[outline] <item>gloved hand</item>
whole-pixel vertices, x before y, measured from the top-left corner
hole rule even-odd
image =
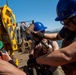
[[[32,33],[34,37],[40,40],[41,38],[41,41],[44,37],[44,33],[40,32],[34,32]]]
[[[27,63],[28,67],[35,67],[37,65],[36,58],[30,58],[32,59],[28,59]]]
[[[30,54],[29,56],[29,60],[30,59],[34,57],[33,54]]]

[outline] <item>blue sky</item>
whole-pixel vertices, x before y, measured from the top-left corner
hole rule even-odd
[[[47,30],[55,30],[63,27],[62,26],[60,23],[61,22],[55,21],[56,15],[57,17],[56,12],[56,8],[57,2],[60,0],[8,0],[8,5],[12,10],[15,15],[16,19],[17,22],[24,21],[34,20],[36,22],[41,22],[46,26],[48,27]],[[0,0],[0,6],[4,6],[5,3],[6,5],[6,0]]]

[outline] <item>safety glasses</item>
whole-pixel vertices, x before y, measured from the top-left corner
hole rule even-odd
[[[69,19],[76,16],[76,11],[71,15],[66,19]]]
[[[70,22],[70,20],[67,21],[63,22],[65,21],[61,21],[59,22],[63,25],[68,25]]]
[[[75,12],[67,18],[66,19],[65,21],[61,21],[59,22],[63,25],[68,25],[76,15],[76,12]]]

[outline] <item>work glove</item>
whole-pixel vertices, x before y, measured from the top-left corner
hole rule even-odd
[[[28,67],[35,67],[37,65],[36,58],[30,58],[32,59],[28,59],[27,64]]]
[[[30,59],[34,57],[33,54],[30,54],[29,56],[29,60]]]
[[[40,32],[33,32],[32,35],[33,33],[33,37],[37,38],[38,40],[42,40],[44,37],[44,33]]]

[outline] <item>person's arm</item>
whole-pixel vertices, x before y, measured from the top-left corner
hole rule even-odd
[[[52,45],[54,50],[58,50],[59,48],[59,46],[57,42],[56,41],[52,41]]]
[[[19,69],[9,63],[8,62],[1,59],[0,60],[0,75],[26,75],[26,73],[25,73]]]
[[[62,39],[60,35],[60,33],[51,33],[47,34],[49,33],[44,33],[33,31],[34,38],[35,36],[37,39],[43,39],[44,38],[52,40],[61,40]],[[39,38],[37,38],[37,37],[38,37]]]
[[[54,40],[62,40],[64,37],[67,30],[67,29],[63,27],[58,33],[53,33],[47,34],[46,32],[43,36],[47,39]]]
[[[61,40],[62,39],[59,34],[60,33],[51,33],[49,34],[45,33],[44,36],[44,38],[52,40]]]
[[[37,58],[36,61],[38,64],[43,64],[53,66],[57,66],[66,64],[72,62],[76,61],[76,42],[73,42],[73,43],[66,47],[56,50],[49,54],[44,55]]]

